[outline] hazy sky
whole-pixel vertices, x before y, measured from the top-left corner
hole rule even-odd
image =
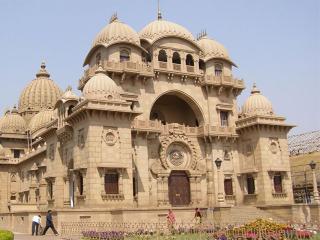
[[[161,0],[161,7],[164,19],[183,25],[195,35],[205,28],[208,35],[222,43],[228,50],[234,62],[238,64],[239,68],[234,70],[234,75],[245,80],[247,88],[239,98],[239,107],[250,93],[253,82],[256,82],[262,93],[272,101],[275,112],[279,115],[287,117],[287,122],[299,125],[291,133],[298,133],[315,130],[320,130],[320,0],[258,0],[236,0],[232,1],[210,0],[187,1],[183,0]],[[52,78],[63,90],[70,84],[76,89],[78,81],[83,72],[82,64],[96,34],[107,24],[110,17],[116,11],[120,19],[138,31],[156,18],[157,0],[56,0],[52,1],[38,0],[0,0],[0,79],[1,83],[0,96],[0,107],[1,111],[18,103],[20,93],[26,85],[34,78],[42,60],[46,61],[48,70]]]

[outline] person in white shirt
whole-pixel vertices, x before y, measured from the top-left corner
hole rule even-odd
[[[37,235],[38,235],[38,231],[41,220],[41,215],[35,215],[32,220],[32,235],[36,234]]]

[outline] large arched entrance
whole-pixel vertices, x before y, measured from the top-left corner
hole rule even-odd
[[[174,92],[169,92],[159,97],[155,102],[152,107],[150,114],[150,120],[160,120],[164,124],[176,123],[187,126],[194,127],[198,126],[203,125],[204,120],[201,111],[198,106],[194,101],[184,94],[180,92],[172,91]]]
[[[188,176],[185,171],[172,171],[170,175],[168,183],[169,193],[169,201],[172,206],[182,206],[189,205],[191,200],[190,191],[190,182]]]

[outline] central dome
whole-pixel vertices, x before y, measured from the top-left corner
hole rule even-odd
[[[30,84],[25,87],[20,96],[19,102],[19,106],[18,108],[20,113],[31,112],[38,112],[42,110],[49,109],[53,109],[55,104],[62,94],[62,92],[58,86],[49,78],[50,74],[46,70],[46,66],[43,62],[39,71],[36,75],[36,79],[33,80]]]
[[[224,59],[230,62],[231,62],[228,52],[224,46],[218,42],[205,36],[205,37],[200,38],[198,41],[198,43],[202,50],[203,54],[204,60],[207,61],[211,59],[216,58]]]
[[[93,42],[93,44],[92,48],[98,45],[103,45],[107,47],[116,43],[127,42],[125,43],[130,43],[139,47],[140,47],[140,41],[139,36],[136,31],[126,24],[120,22],[116,16],[115,16],[111,18],[110,23],[101,30],[98,34]]]
[[[143,39],[147,41],[151,44],[160,39],[166,37],[175,37],[182,38],[186,40],[190,41],[196,44],[195,40],[192,34],[187,29],[180,25],[175,23],[160,19],[159,19],[150,23],[145,27],[141,30],[139,34],[141,39]]]

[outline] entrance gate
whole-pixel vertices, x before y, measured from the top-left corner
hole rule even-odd
[[[190,203],[190,184],[189,179],[185,171],[172,171],[170,175],[168,184],[169,190],[169,200],[171,205],[176,206],[182,206],[189,205]]]

